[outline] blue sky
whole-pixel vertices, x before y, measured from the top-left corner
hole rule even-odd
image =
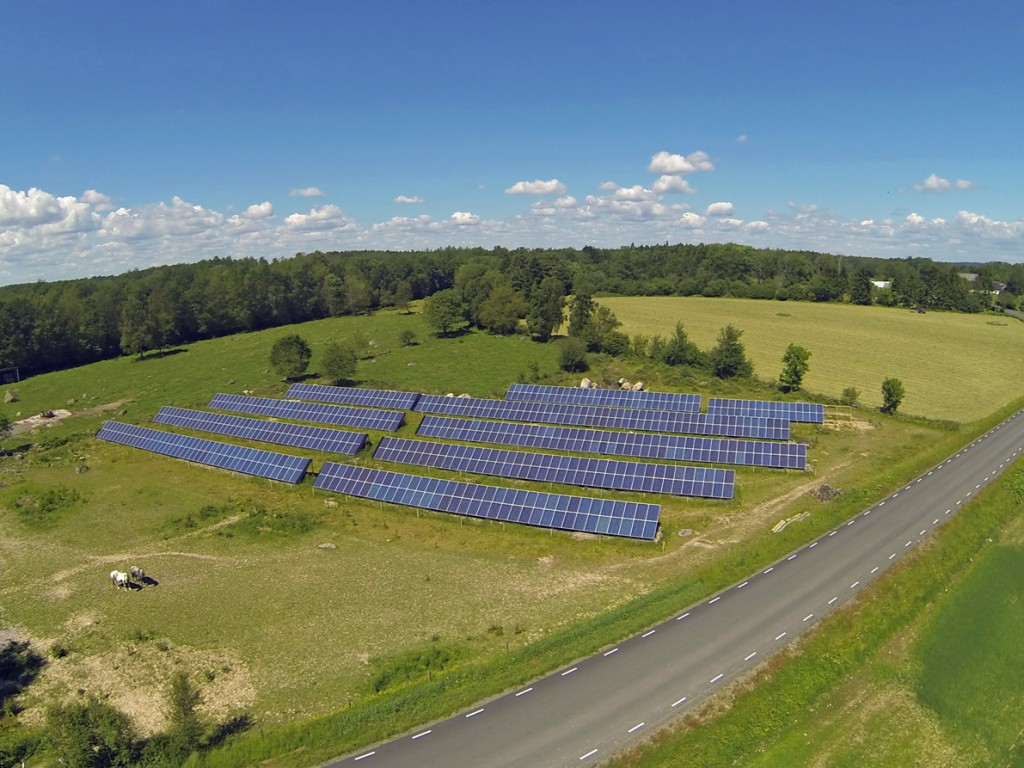
[[[312,250],[436,248],[448,245],[613,247],[631,243],[724,241],[882,257],[928,256],[939,260],[1024,261],[1024,4],[1017,2],[656,2],[275,2],[84,3],[36,1],[5,4],[0,42],[0,284],[95,275],[216,256],[277,258]]]

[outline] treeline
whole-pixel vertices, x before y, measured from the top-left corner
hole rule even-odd
[[[1024,265],[996,263],[968,267],[979,276],[973,288],[957,274],[964,268],[923,259],[890,260],[847,257],[812,252],[759,249],[733,244],[663,245],[603,249],[507,249],[457,248],[412,252],[314,252],[276,261],[218,259],[130,272],[118,276],[0,287],[0,366],[18,366],[24,375],[75,366],[125,354],[144,354],[178,344],[327,317],[362,313],[386,306],[406,306],[410,301],[451,289],[463,310],[463,320],[498,333],[513,331],[524,318],[532,334],[544,340],[554,326],[555,294],[694,295],[816,301],[843,301],[974,312],[989,308],[993,297],[987,292],[998,282],[1007,284],[999,303],[1013,307],[1024,288]],[[890,286],[879,290],[871,281],[890,281]]]

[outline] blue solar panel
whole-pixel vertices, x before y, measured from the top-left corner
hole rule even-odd
[[[164,406],[152,420],[159,423],[258,441],[348,455],[355,455],[362,449],[369,437],[365,434],[327,428],[277,422]]]
[[[349,387],[331,386],[296,383],[289,388],[286,394],[287,398],[301,399],[338,404],[405,410],[412,410],[419,397],[418,393],[384,390],[365,389]]]
[[[180,459],[290,483],[297,483],[302,480],[312,460],[256,449],[248,448],[131,425],[110,421],[106,421],[96,437],[104,440]]]
[[[650,540],[656,535],[660,513],[659,505],[545,493],[451,481],[327,462],[314,483],[314,488],[396,504],[504,522],[515,522],[539,527]]]
[[[807,448],[804,444],[620,432],[473,420],[426,416],[417,431],[420,436],[467,442],[479,442],[575,453],[592,453],[651,459],[795,469],[806,469]]]
[[[700,411],[701,396],[696,394],[684,394],[644,391],[616,390],[512,383],[504,398],[509,401],[522,401],[580,405],[623,407],[639,409],[691,412]]]
[[[380,460],[518,479],[638,492],[647,492],[724,499],[730,499],[734,496],[735,470],[632,462],[524,452],[388,437],[384,436],[373,457]]]
[[[818,423],[824,423],[824,405],[802,402],[787,402],[714,398],[709,398],[708,414],[727,414],[743,416],[778,418],[793,422]]]
[[[790,424],[786,420],[736,416],[730,414],[710,415],[672,411],[661,411],[607,407],[584,406],[421,395],[415,407],[416,411],[435,414],[613,429],[623,429],[658,432],[785,440],[790,437]]]
[[[289,400],[222,394],[218,394],[209,402],[209,407],[217,409],[294,420],[387,431],[398,429],[404,422],[404,413],[396,411],[386,411],[363,408],[302,402]]]

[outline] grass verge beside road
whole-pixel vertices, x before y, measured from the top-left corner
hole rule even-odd
[[[727,766],[832,765],[885,766],[922,765],[1019,765],[1022,746],[1019,713],[1024,705],[1019,649],[1018,634],[1021,622],[1020,583],[1002,569],[1008,557],[1017,573],[1024,549],[997,544],[1007,529],[1020,528],[1019,510],[1024,502],[1024,463],[1020,462],[940,530],[934,540],[873,585],[854,603],[820,625],[801,644],[770,661],[761,671],[679,726],[657,735],[650,744],[612,761],[613,768],[653,768],[657,766]],[[900,634],[920,620],[927,625],[918,652],[900,650]],[[967,612],[980,620],[964,622],[963,606],[989,589],[988,606],[1001,608],[978,617],[976,607]],[[978,660],[986,669],[983,681],[968,682]],[[873,696],[882,687],[895,692],[886,697]],[[915,678],[924,706],[912,694]],[[725,710],[718,718],[708,713]]]

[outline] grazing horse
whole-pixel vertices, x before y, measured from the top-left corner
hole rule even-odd
[[[129,588],[129,578],[128,574],[115,570],[110,572],[110,578],[113,585],[117,588]]]
[[[143,569],[136,566],[132,565],[129,570],[130,576],[133,581],[143,581],[145,578],[145,573]]]

